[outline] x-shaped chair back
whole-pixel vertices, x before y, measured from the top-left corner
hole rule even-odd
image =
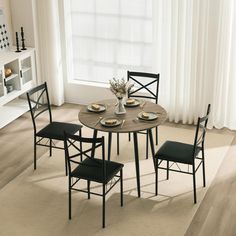
[[[128,81],[130,81],[134,83],[134,89],[130,90],[128,93],[128,97],[135,97],[155,100],[156,105],[158,103],[159,83],[159,74],[148,73],[144,72],[136,72],[128,71],[127,73],[127,77]]]
[[[64,146],[65,144],[65,156],[67,160],[68,164],[69,176],[70,177],[73,170],[72,166],[73,164],[86,166],[88,167],[103,168],[103,179],[105,179],[106,172],[106,168],[105,156],[104,137],[98,138],[87,138],[76,135],[73,135],[65,133]],[[97,159],[94,158],[92,154],[94,150],[99,148],[100,146],[101,148],[101,158],[102,162],[98,162]],[[81,149],[81,142],[84,144],[91,144],[89,148],[85,148]],[[89,163],[83,162],[84,158],[84,157],[89,159],[90,161]]]
[[[38,86],[31,90],[27,93],[28,103],[29,103],[30,111],[33,123],[34,131],[36,134],[37,132],[37,128],[36,119],[40,117],[43,113],[48,112],[49,123],[53,122],[52,121],[52,118],[50,105],[48,91],[46,82]]]

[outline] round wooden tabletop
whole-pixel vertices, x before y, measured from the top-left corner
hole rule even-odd
[[[147,101],[146,100],[144,104],[142,101],[140,103],[141,105],[136,107],[125,107],[127,113],[120,115],[114,113],[115,109],[115,105],[117,101],[116,99],[109,99],[100,101],[94,103],[99,104],[103,104],[106,106],[106,110],[102,112],[98,113],[89,111],[86,106],[82,107],[79,113],[79,119],[81,123],[87,127],[100,131],[116,133],[121,133],[136,132],[149,129],[158,126],[164,122],[167,118],[167,114],[164,108],[157,104]],[[114,118],[122,120],[123,126],[122,124],[118,126],[114,127],[106,127],[100,124],[100,120],[103,118]],[[143,111],[156,113],[158,115],[157,119],[150,121],[146,121],[138,119],[138,114]]]

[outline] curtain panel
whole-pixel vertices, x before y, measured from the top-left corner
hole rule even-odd
[[[235,94],[236,82],[235,71],[236,65],[235,52],[236,28],[236,4],[234,0],[183,0],[179,1],[169,0],[153,0],[154,30],[154,42],[153,69],[160,72],[161,76],[160,89],[160,103],[167,109],[170,122],[181,122],[185,124],[196,124],[198,116],[205,114],[208,102],[212,104],[212,112],[209,121],[209,127],[214,127],[218,128],[227,127],[231,129],[236,129],[236,92]]]
[[[39,67],[41,77],[39,83],[46,81],[48,85],[51,103],[58,106],[62,105],[64,102],[63,76],[62,65],[61,43],[60,36],[59,11],[58,0],[34,0],[34,10],[36,17],[36,25],[35,23],[37,37],[37,41],[36,48],[39,55],[39,61],[40,69]]]

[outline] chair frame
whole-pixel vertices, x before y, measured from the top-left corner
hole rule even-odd
[[[49,124],[52,123],[52,116],[50,103],[47,85],[46,81],[45,83],[42,84],[32,89],[26,93],[29,106],[30,110],[31,118],[32,118],[34,134],[34,169],[36,169],[37,155],[37,145],[40,146],[49,147],[49,156],[52,156],[52,148],[54,148],[64,150],[64,147],[56,146],[55,142],[52,140],[57,140],[58,142],[58,139],[54,139],[43,137],[37,136],[37,129],[36,120],[42,113],[47,112],[48,112],[49,118]],[[41,91],[40,95],[37,98],[37,100],[32,99],[31,96],[37,92]],[[45,92],[46,96],[46,103],[44,104],[41,103],[40,100]],[[37,108],[42,106],[46,107],[39,112],[37,112]],[[67,174],[67,163],[65,159],[65,164],[66,176]],[[80,128],[79,132],[82,136],[82,132]],[[36,105],[32,106],[32,104],[33,103]],[[59,140],[62,141],[64,140]]]
[[[107,183],[105,183],[106,170],[105,151],[104,137],[96,138],[85,138],[77,135],[73,135],[65,133],[65,137],[64,141],[65,147],[65,155],[67,162],[69,174],[68,177],[68,188],[69,196],[68,200],[69,206],[69,220],[71,220],[71,211],[72,201],[71,194],[72,190],[80,192],[87,193],[89,200],[91,194],[103,197],[102,198],[102,227],[105,228],[105,200],[106,196],[115,185],[120,181],[120,202],[121,208],[123,205],[123,166],[120,171],[120,175],[114,175],[113,179]],[[102,184],[102,194],[90,191],[90,182],[91,180],[87,180],[87,190],[80,189],[75,187],[75,186],[81,179],[86,180],[85,178],[78,178],[71,176],[72,170],[71,163],[79,164],[83,165],[82,161],[84,156],[90,159],[94,159],[95,148],[96,149],[100,147],[102,148],[102,158],[103,176],[104,180]],[[92,143],[92,147],[86,150],[83,150],[76,146],[76,142],[83,143]],[[71,155],[69,153],[69,147],[72,146],[77,149],[78,153]],[[78,157],[80,155],[80,161],[71,160],[73,158]],[[92,152],[90,156],[86,153]],[[73,178],[77,179],[73,182],[72,180]],[[115,181],[114,178],[118,178]],[[97,181],[92,181],[95,182]],[[96,160],[95,161],[96,164]]]
[[[143,72],[139,72],[127,71],[127,80],[130,81],[134,81],[137,85],[138,83],[139,87],[132,91],[128,91],[128,98],[132,97],[137,98],[141,98],[150,99],[154,100],[156,104],[158,104],[159,90],[159,84],[160,74],[156,74]],[[148,145],[149,142],[148,131],[141,131],[137,133],[146,134],[146,159],[148,159],[149,152]],[[140,82],[137,78],[140,77],[153,78],[153,80],[145,84]],[[147,95],[137,95],[136,93],[142,90],[142,89],[146,90],[148,92],[149,96]],[[153,93],[149,88],[150,85],[155,84],[156,82],[156,89],[155,87],[156,93]],[[159,128],[155,127],[155,133],[156,131],[155,140],[157,146],[158,144],[158,129]],[[119,154],[119,134],[117,134],[117,154]],[[129,141],[131,140],[131,136],[129,132]]]
[[[178,164],[179,162],[170,161],[161,159],[162,158],[154,157],[155,173],[155,195],[158,195],[158,169],[161,169],[166,170],[167,176],[167,181],[169,178],[169,171],[177,172],[191,175],[193,176],[194,204],[198,203],[197,202],[196,187],[196,173],[200,166],[202,165],[203,177],[203,187],[207,186],[206,185],[205,168],[205,153],[204,148],[205,138],[207,126],[210,110],[210,104],[208,104],[207,112],[206,116],[200,118],[200,116],[198,119],[197,126],[195,134],[194,145],[192,156],[193,160],[192,169],[192,171],[189,170],[189,166],[190,164],[182,163],[180,164],[183,164],[188,165],[188,171],[182,171]],[[198,157],[197,148],[199,148],[200,146],[200,151],[202,155],[201,157]],[[162,167],[159,165],[161,165],[163,161],[166,161],[166,167]],[[176,164],[179,170],[170,168],[175,164]],[[196,165],[195,160],[199,160],[200,162],[196,167]],[[199,131],[201,127],[202,129],[202,133],[199,137]],[[169,162],[174,162],[171,166]],[[204,123],[204,125],[201,124]]]

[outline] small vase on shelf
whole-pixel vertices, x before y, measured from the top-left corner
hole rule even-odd
[[[115,110],[115,114],[120,115],[127,113],[126,112],[123,101],[123,97],[121,98],[117,98],[117,104]]]

